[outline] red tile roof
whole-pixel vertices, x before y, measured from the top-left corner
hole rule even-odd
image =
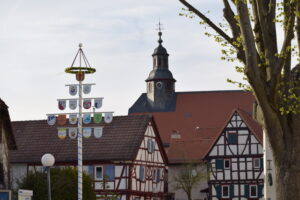
[[[238,91],[205,91],[201,92],[176,92],[176,112],[152,112],[160,135],[164,143],[170,143],[170,146],[168,150],[168,155],[169,163],[176,163],[198,159],[200,162],[204,157],[209,147],[213,144],[214,140],[218,135],[234,109],[241,108],[246,112],[252,114],[252,107],[255,100],[254,96],[250,92]],[[175,131],[181,134],[181,139],[171,139],[171,134]],[[253,123],[257,122],[251,122],[254,128]]]
[[[98,139],[93,136],[87,139],[83,137],[83,160],[87,162],[93,162],[119,160],[133,160],[144,136],[144,134],[148,125],[152,120],[151,116],[147,115],[142,115],[138,116],[124,116],[114,117],[112,123],[108,124],[102,123],[96,125],[92,123],[85,127],[90,127],[103,126],[103,136]],[[37,120],[35,121],[20,121],[12,122],[13,128],[15,134],[18,150],[11,152],[10,162],[15,163],[33,163],[40,164],[40,160],[43,154],[47,153],[51,153],[55,156],[56,163],[65,163],[76,162],[77,158],[77,140],[67,137],[64,139],[59,139],[57,135],[57,129],[56,125],[50,127],[45,120]],[[65,125],[70,128],[73,125]]]

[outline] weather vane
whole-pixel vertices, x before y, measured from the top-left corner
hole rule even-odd
[[[159,18],[159,23],[157,25],[158,29],[157,27],[156,31],[157,29],[160,33],[163,29],[164,31],[163,25],[163,23],[162,25]]]

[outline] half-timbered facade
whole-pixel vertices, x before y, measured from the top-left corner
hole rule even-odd
[[[153,120],[150,116],[140,115],[142,116],[129,116],[115,117],[112,123],[108,124],[100,123],[103,128],[103,134],[101,138],[85,138],[83,146],[83,157],[84,171],[94,179],[94,188],[97,194],[98,199],[106,199],[110,196],[115,196],[122,200],[131,200],[162,199],[166,194],[167,159],[158,133]],[[15,180],[27,174],[27,172],[33,169],[41,169],[40,158],[45,153],[52,153],[56,160],[55,166],[68,166],[72,165],[76,166],[76,141],[68,138],[62,140],[57,137],[57,132],[55,127],[49,127],[44,119],[43,121],[29,121],[13,122],[13,127],[16,133],[16,137],[17,145],[21,147],[12,153],[11,163],[14,164],[12,168]],[[90,125],[95,127],[95,124]]]
[[[208,182],[210,190],[210,199],[213,200],[225,199],[240,200],[245,200],[249,199],[254,200],[263,199],[263,157],[262,136],[262,132],[257,123],[253,120],[249,114],[237,108],[232,114],[224,129],[220,133],[220,134],[216,139],[214,144],[210,149],[206,157],[208,164],[209,181]]]

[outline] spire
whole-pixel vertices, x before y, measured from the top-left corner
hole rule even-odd
[[[168,56],[167,50],[162,46],[162,43],[163,41],[161,37],[162,35],[163,26],[160,22],[159,20],[159,23],[157,25],[158,34],[159,38],[158,42],[159,44],[157,48],[155,49],[153,54],[152,55],[152,56],[159,55],[164,55]]]
[[[158,42],[160,46],[163,41],[161,38],[162,34],[162,32],[161,32],[163,28],[162,29],[162,24],[160,23],[160,19],[158,25],[158,32],[159,30],[158,34],[159,38]]]

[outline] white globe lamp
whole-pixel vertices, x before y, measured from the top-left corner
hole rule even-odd
[[[41,159],[41,162],[44,167],[46,167],[47,171],[47,175],[48,189],[48,200],[51,200],[51,188],[50,171],[50,167],[54,165],[55,161],[55,159],[53,155],[49,153],[47,153],[43,155]]]
[[[55,161],[55,159],[53,155],[49,153],[45,154],[44,154],[41,159],[42,165],[46,167],[50,167],[54,165]]]

